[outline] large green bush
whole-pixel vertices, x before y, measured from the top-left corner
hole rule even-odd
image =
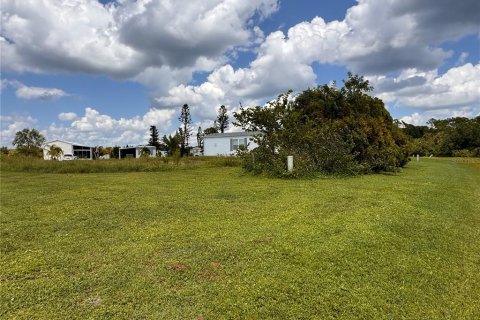
[[[293,175],[301,176],[319,173],[333,174],[349,174],[386,171],[393,171],[405,165],[408,160],[407,139],[394,122],[381,100],[367,95],[371,88],[365,79],[350,74],[341,89],[326,85],[304,91],[292,100],[289,91],[264,107],[244,108],[235,114],[236,124],[248,131],[257,131],[261,133],[254,138],[259,147],[249,153],[242,152],[241,156],[244,160],[244,167],[249,171],[277,176]],[[286,158],[290,155],[294,156],[294,172],[286,173]]]

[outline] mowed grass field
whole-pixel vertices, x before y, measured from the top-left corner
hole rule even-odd
[[[151,172],[70,174],[1,172],[1,294],[0,319],[343,319],[480,319],[480,161],[432,158],[413,161],[398,174],[383,174],[346,178],[323,178],[303,180],[281,180],[247,175],[238,167],[200,167],[190,170]]]

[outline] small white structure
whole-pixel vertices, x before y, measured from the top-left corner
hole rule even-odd
[[[287,168],[288,172],[292,172],[293,170],[293,156],[287,156]]]
[[[54,140],[46,143],[43,148],[43,156],[45,160],[52,160],[49,154],[49,148],[54,145],[62,149],[63,153],[58,160],[71,159],[87,159],[91,160],[93,157],[93,148],[89,146],[86,146],[61,140]]]
[[[141,157],[143,148],[147,148],[149,151],[149,157],[156,157],[156,155],[157,151],[155,146],[146,146],[140,145],[142,146],[128,147],[124,147],[120,148],[119,153],[119,159],[124,158],[137,158]]]
[[[198,146],[191,148],[190,153],[193,156],[201,156],[203,155],[202,150],[202,148]]]
[[[259,146],[252,140],[254,135],[258,135],[260,132],[231,132],[229,133],[218,133],[206,135],[204,137],[204,156],[229,155],[235,155],[237,151],[240,146],[245,146],[249,151]]]

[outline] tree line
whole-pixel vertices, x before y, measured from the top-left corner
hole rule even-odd
[[[410,137],[411,146],[410,147],[412,153],[422,156],[426,156],[433,155],[437,156],[472,157],[480,157],[480,116],[471,119],[463,117],[454,117],[441,120],[432,118],[427,122],[427,126],[417,126],[400,121],[398,124],[404,133]]]

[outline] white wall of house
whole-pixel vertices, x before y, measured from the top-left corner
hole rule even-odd
[[[252,150],[258,146],[256,143],[251,140],[255,133],[247,132],[237,132],[233,133],[222,133],[206,135],[204,138],[204,156],[229,155],[235,155],[237,149],[239,145],[243,145],[246,141],[248,150]]]
[[[68,154],[73,155],[73,144],[63,141],[59,140],[55,140],[46,143],[43,149],[43,155],[45,160],[51,160],[51,158],[49,154],[48,153],[50,146],[54,145],[61,148],[64,154],[60,157],[59,161],[63,159],[63,155]]]
[[[64,156],[66,155],[70,155],[74,156],[74,146],[76,146],[78,152],[79,145],[72,143],[60,140],[54,140],[46,143],[43,148],[43,156],[45,160],[51,160],[51,158],[49,154],[48,153],[50,146],[54,145],[61,148],[63,152],[62,156],[57,160],[63,160]],[[92,148],[90,147],[84,146],[83,149],[90,149],[90,155],[89,159],[92,159]]]

